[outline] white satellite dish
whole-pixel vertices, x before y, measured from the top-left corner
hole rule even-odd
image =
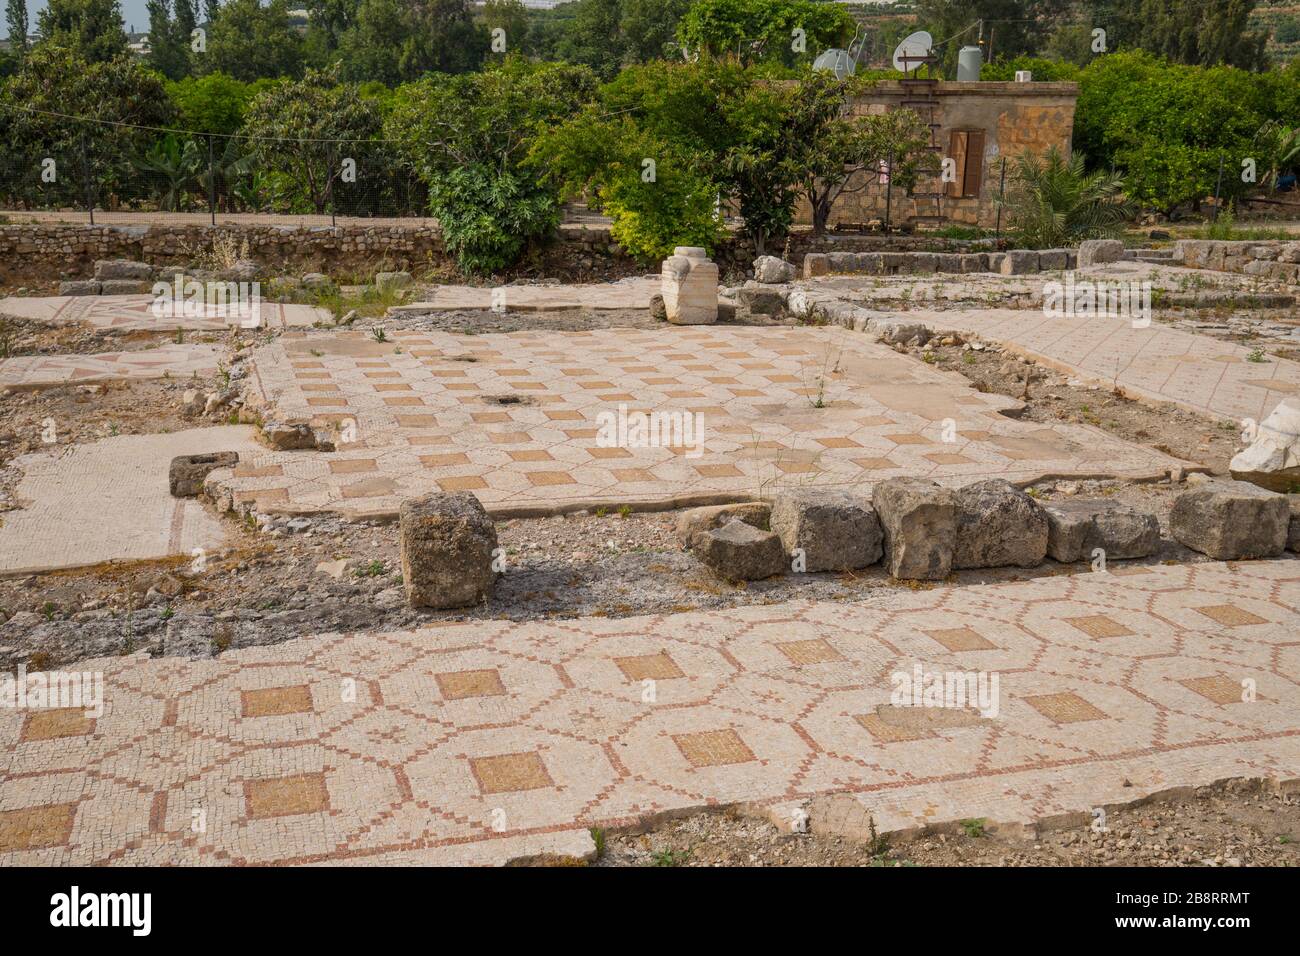
[[[893,65],[896,70],[906,73],[920,65],[920,58],[930,55],[933,45],[933,39],[930,33],[926,31],[918,31],[904,38],[897,46],[893,55]],[[904,57],[911,58],[904,61]]]
[[[817,72],[831,72],[840,80],[854,74],[856,69],[856,62],[848,50],[835,48],[827,51],[818,56],[814,62],[812,69]]]

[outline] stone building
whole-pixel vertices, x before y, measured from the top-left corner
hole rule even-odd
[[[935,154],[955,161],[955,182],[941,183],[938,178],[922,180],[912,192],[886,186],[887,178],[876,172],[857,173],[833,206],[827,226],[847,228],[885,218],[888,203],[890,222],[896,226],[910,222],[922,228],[940,228],[945,224],[975,225],[992,229],[996,222],[1002,160],[1028,150],[1039,155],[1054,145],[1069,156],[1078,86],[1071,82],[957,82],[904,79],[882,81],[853,104],[854,113],[862,115],[909,107],[930,124]],[[802,202],[796,222],[811,224],[810,209]]]

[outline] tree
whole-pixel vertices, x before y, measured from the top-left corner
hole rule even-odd
[[[219,9],[210,25],[206,53],[202,58],[202,69],[204,73],[222,72],[237,79],[248,82],[265,77],[297,77],[301,75],[303,62],[303,40],[289,23],[287,0],[271,0],[265,7],[257,0],[231,0]]]
[[[1268,63],[1264,50],[1267,34],[1247,29],[1257,0],[1149,0],[1088,0],[1090,22],[1094,22],[1107,30],[1108,43],[1113,50],[1141,49],[1182,64],[1207,66],[1223,64],[1254,70],[1265,69]]]
[[[483,11],[483,22],[488,31],[499,29],[503,31],[506,43],[506,52],[520,52],[526,49],[529,29],[528,12],[521,0],[485,0]]]
[[[147,61],[151,67],[169,79],[174,80],[186,75],[189,69],[188,52],[188,33],[184,34],[186,39],[182,40],[177,25],[171,18],[168,0],[148,0],[147,7],[149,18],[149,50]]]
[[[223,73],[212,73],[199,77],[187,77],[179,81],[168,83],[166,89],[178,115],[178,123],[181,128],[202,133],[228,135],[237,132],[242,125],[248,105],[254,96],[269,85],[270,81],[263,80],[252,83],[241,82]]]
[[[981,40],[980,21],[983,21],[983,37],[986,51],[991,46],[993,56],[1001,58],[1040,53],[1050,26],[1058,22],[1070,5],[1068,0],[919,0],[917,7],[918,22],[931,32],[936,41],[952,39],[939,50],[944,71],[949,76],[954,75],[959,47],[975,44]]]
[[[0,141],[5,144],[7,161],[16,175],[6,178],[10,201],[80,205],[86,201],[87,189],[111,200],[127,184],[131,158],[144,150],[155,134],[144,127],[166,127],[175,118],[160,77],[139,63],[126,57],[104,62],[88,62],[71,48],[45,43],[34,46],[18,71],[0,90]],[[55,181],[42,182],[43,161],[54,160]]]
[[[25,0],[6,0],[6,21],[9,39],[13,47],[20,57],[26,52],[28,45],[29,24],[27,7]]]
[[[1080,240],[1109,237],[1118,233],[1133,209],[1123,196],[1123,179],[1109,172],[1086,173],[1083,156],[1077,152],[1067,161],[1054,145],[1040,158],[1025,150],[1012,161],[1012,171],[1006,204],[1010,209],[1010,223],[1019,243],[1030,248],[1057,248],[1077,244]]]
[[[125,54],[127,50],[127,42],[118,0],[49,0],[48,6],[38,14],[38,30],[43,42],[71,48],[80,57],[90,63],[104,62]]]
[[[678,25],[677,40],[689,53],[713,56],[737,56],[745,64],[768,58],[788,65],[798,61],[808,61],[823,49],[845,45],[853,35],[856,24],[851,14],[838,3],[820,3],[809,0],[695,0]],[[795,49],[801,41],[803,50]]]
[[[398,142],[401,157],[429,188],[430,209],[441,225],[444,241],[465,271],[490,273],[517,261],[529,241],[551,235],[560,220],[560,192],[554,184],[541,181],[523,166],[536,140],[574,115],[594,94],[595,78],[588,69],[568,65],[531,63],[515,55],[483,71],[453,76],[434,74],[399,88],[385,126],[385,137]]]
[[[355,81],[380,80],[391,85],[416,78],[428,72],[460,73],[476,69],[482,64],[489,42],[487,30],[474,21],[468,0],[362,0],[354,22],[341,36],[339,46],[344,77]]]
[[[375,159],[381,120],[374,103],[362,97],[356,85],[338,82],[337,73],[309,70],[301,80],[276,84],[257,95],[248,106],[243,130],[262,167],[283,176],[298,204],[305,204],[317,213],[324,213],[338,183],[344,158],[354,159],[359,176],[376,175]]]

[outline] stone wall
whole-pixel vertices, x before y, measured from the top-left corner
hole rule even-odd
[[[231,246],[268,269],[287,273],[324,272],[340,279],[352,275],[362,280],[382,270],[454,272],[454,266],[435,227],[421,224],[373,226],[299,227],[240,224],[123,226],[46,223],[0,225],[0,284],[90,278],[95,260],[124,258],[162,266],[194,263],[219,243]],[[598,281],[658,271],[658,264],[638,264],[621,250],[612,239],[608,227],[566,224],[551,242],[537,244],[507,276],[552,277],[567,281]],[[935,239],[916,236],[853,235],[813,237],[808,232],[797,232],[770,252],[797,262],[811,252],[927,251],[962,252],[993,248],[993,243]],[[724,276],[748,273],[756,254],[751,241],[732,236],[714,255]]]
[[[939,209],[951,223],[992,228],[996,225],[1000,175],[999,160],[1027,151],[1039,156],[1055,145],[1066,157],[1070,154],[1078,84],[1063,82],[941,82],[934,88],[938,106],[934,109],[935,134],[941,158],[951,153],[953,131],[983,131],[983,139],[978,194],[970,197],[943,196]],[[850,182],[847,190],[833,206],[829,223],[863,223],[885,217],[887,187],[872,181],[862,188],[863,181],[876,178],[876,174],[858,173]],[[891,112],[917,100],[919,94],[896,81],[882,81],[854,103],[853,112],[859,115]],[[911,215],[929,214],[934,202],[909,198],[905,191],[895,187],[890,198],[892,224],[905,223]],[[811,213],[807,203],[801,203],[798,222],[811,223]],[[927,108],[912,106],[925,121],[929,121]],[[918,189],[932,188],[928,183]]]
[[[1280,281],[1289,285],[1300,285],[1300,241],[1246,241],[1180,240],[1175,243],[1172,262],[1190,267],[1245,274]]]
[[[298,273],[317,271],[340,277],[367,278],[378,270],[451,271],[455,268],[436,227],[423,224],[371,226],[302,227],[240,224],[224,225],[158,225],[136,226],[43,223],[0,225],[0,284],[89,278],[96,260],[122,258],[162,265],[193,264],[218,245],[226,245],[271,270]],[[565,225],[551,242],[536,244],[511,274],[549,276],[572,281],[637,275],[645,271],[614,245],[607,228]]]

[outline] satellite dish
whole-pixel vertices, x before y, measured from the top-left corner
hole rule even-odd
[[[855,73],[856,67],[856,60],[846,49],[832,48],[819,55],[814,62],[812,69],[816,72],[831,72],[840,80]]]
[[[921,58],[928,56],[933,46],[933,39],[930,33],[926,31],[918,31],[904,38],[897,46],[893,55],[893,65],[896,70],[906,73],[920,65]]]

